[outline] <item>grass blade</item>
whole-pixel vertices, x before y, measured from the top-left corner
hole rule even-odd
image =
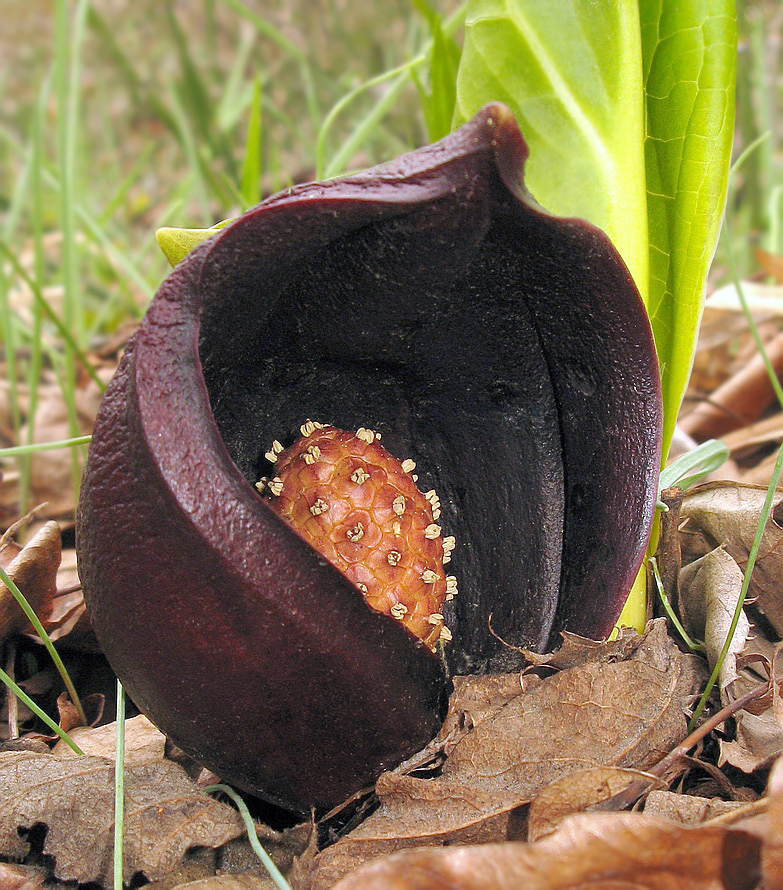
[[[48,652],[56,668],[62,679],[70,698],[76,709],[80,720],[86,726],[87,720],[79,696],[58,652],[55,648],[39,619],[18,587],[2,567],[0,567],[0,579],[12,595],[32,625]]]
[[[272,881],[278,890],[291,890],[290,886],[269,855],[259,841],[252,818],[246,805],[240,796],[229,786],[222,784],[204,786],[204,793],[222,793],[229,797],[236,805],[244,822],[250,845],[267,870]]]
[[[113,864],[114,890],[123,890],[123,850],[124,828],[124,769],[125,747],[125,697],[124,688],[118,679],[116,685],[116,700],[115,785]]]
[[[258,76],[255,81],[253,99],[249,120],[244,159],[242,168],[240,189],[244,210],[256,205],[261,199],[261,153],[262,147],[261,82]]]

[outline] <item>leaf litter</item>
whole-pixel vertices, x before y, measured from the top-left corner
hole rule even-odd
[[[29,834],[37,826],[46,826],[41,855],[54,857],[56,876],[63,880],[110,884],[112,872],[114,809],[114,763],[106,758],[89,756],[63,759],[48,754],[14,751],[0,752],[0,787],[4,788],[0,808],[0,855],[23,860],[30,850]],[[197,790],[179,766],[163,760],[130,764],[125,771],[124,873],[127,881],[138,871],[152,879],[173,871],[193,845],[217,847],[242,834],[243,824],[234,810]]]
[[[520,834],[519,809],[532,801],[544,788],[570,774],[608,764],[640,770],[655,765],[687,734],[686,710],[703,683],[704,674],[694,656],[680,652],[667,633],[664,620],[655,621],[644,636],[636,636],[632,652],[623,660],[614,660],[605,653],[629,648],[629,637],[605,647],[583,646],[584,662],[545,677],[526,691],[520,688],[505,701],[497,696],[498,678],[471,678],[465,702],[458,691],[453,695],[445,730],[449,738],[453,724],[473,726],[453,747],[438,776],[420,779],[399,769],[382,775],[375,788],[381,806],[352,832],[318,855],[313,862],[311,887],[324,890],[357,865],[390,851],[412,846],[501,841]],[[495,708],[476,707],[479,687],[485,683]]]
[[[707,676],[703,660],[680,650],[669,635],[664,619],[657,619],[642,636],[626,630],[615,640],[601,644],[567,635],[562,649],[542,657],[530,653],[531,668],[522,674],[455,678],[449,713],[442,730],[423,756],[380,778],[375,790],[377,809],[350,832],[322,850],[305,843],[311,828],[299,826],[294,855],[285,855],[293,888],[328,888],[363,864],[408,847],[484,845],[558,836],[579,811],[598,819],[596,811],[631,782],[643,783],[643,792],[667,786],[660,778],[646,773],[686,736],[688,711]],[[37,853],[51,858],[51,873],[61,880],[98,881],[108,887],[113,819],[113,725],[77,728],[72,733],[89,755],[81,758],[59,744],[53,755],[20,751],[0,752],[0,784],[6,791],[0,809],[0,856],[26,862],[36,827],[46,829]],[[156,882],[180,868],[186,887],[188,859],[194,848],[226,848],[241,843],[243,831],[235,811],[204,796],[179,767],[165,760],[165,738],[141,715],[127,722],[126,878],[136,874]],[[232,866],[263,880],[257,866],[246,857]],[[228,863],[216,854],[205,869]],[[280,839],[267,829],[268,844]],[[199,871],[198,884],[212,879]]]

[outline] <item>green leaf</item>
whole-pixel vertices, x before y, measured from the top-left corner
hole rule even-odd
[[[681,401],[689,378],[702,311],[706,279],[717,242],[725,203],[734,121],[734,89],[736,74],[736,12],[733,0],[639,0],[647,110],[646,168],[647,176],[650,252],[650,281],[648,302],[662,371],[664,410],[664,457],[668,451]]]
[[[637,3],[632,0],[563,0],[557,3],[542,3],[538,0],[470,0],[466,14],[465,43],[457,83],[457,123],[467,119],[489,101],[500,100],[512,107],[531,150],[525,180],[535,199],[555,215],[585,217],[605,231],[623,256],[644,298],[648,290],[648,251],[644,145],[644,102],[641,43]]]
[[[201,243],[216,234],[219,230],[234,220],[228,219],[208,228],[200,228],[190,229],[166,227],[159,228],[156,232],[156,238],[159,246],[173,268],[177,265],[196,247]]]

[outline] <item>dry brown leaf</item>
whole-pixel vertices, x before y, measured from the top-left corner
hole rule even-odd
[[[253,875],[217,875],[175,885],[171,890],[275,890],[276,885],[271,879]]]
[[[662,818],[683,824],[698,824],[730,812],[738,812],[749,807],[746,803],[738,801],[728,801],[718,798],[708,798],[671,792],[664,790],[654,790],[646,797],[644,810],[645,814]]]
[[[0,552],[12,555],[10,560],[2,563],[11,580],[17,585],[31,607],[38,614],[46,611],[55,593],[57,572],[61,557],[61,542],[60,529],[56,522],[47,522],[21,550],[11,543]],[[29,621],[16,600],[8,589],[0,582],[0,641],[26,627]]]
[[[141,715],[125,721],[125,761],[126,765],[163,761],[166,737],[145,716]],[[97,727],[77,727],[69,731],[71,738],[86,755],[103,757],[113,759],[115,755],[116,739],[116,722]],[[55,746],[53,753],[61,758],[71,758],[80,757],[61,739]]]
[[[683,522],[681,536],[684,563],[692,562],[718,547],[723,546],[744,572],[766,495],[766,488],[732,482],[718,482],[694,487],[683,499],[681,514]],[[755,607],[764,613],[779,635],[783,637],[783,599],[780,595],[780,580],[783,574],[783,500],[779,498],[766,525],[748,593],[755,601]]]
[[[539,679],[532,676],[528,678],[523,674],[500,674],[502,675],[460,676],[453,678],[453,691],[450,697],[448,713],[439,734],[427,748],[438,751],[443,751],[448,755],[464,736],[468,732],[474,729],[523,692],[528,691]],[[398,772],[409,772],[405,763]]]
[[[686,628],[693,638],[704,640],[710,668],[714,669],[724,647],[740,597],[743,583],[743,572],[734,559],[723,547],[719,547],[683,568],[679,575],[680,609]],[[743,610],[720,672],[719,685],[722,704],[728,704],[727,687],[738,678],[736,658],[746,647],[750,631],[750,624]]]
[[[735,739],[730,741],[721,738],[719,765],[730,764],[748,774],[768,765],[778,757],[783,749],[783,735],[770,710],[760,715],[744,712],[737,715]]]
[[[733,739],[719,738],[720,753],[719,766],[729,763],[748,774],[769,766],[783,751],[783,727],[775,714],[776,690],[774,664],[776,660],[776,646],[758,633],[749,639],[747,647],[737,659],[739,675],[727,690],[727,698],[734,702],[770,678],[769,691],[734,715],[735,730]],[[777,675],[783,668],[783,660],[777,660]]]
[[[306,856],[307,852],[317,844],[317,831],[312,823],[305,823],[278,832],[265,825],[256,823],[255,830],[261,845],[283,875],[289,875],[296,862]],[[238,874],[252,874],[262,877],[268,877],[267,870],[250,845],[247,837],[243,836],[222,846],[218,852],[217,865],[219,873]]]
[[[783,733],[783,643],[779,643],[775,648],[771,662],[772,714],[779,728]]]
[[[568,632],[560,632],[564,643],[552,653],[540,654],[529,651],[525,652],[526,657],[532,664],[564,670],[593,662],[601,662],[620,661],[629,658],[638,647],[642,638],[636,631],[629,627],[621,627],[616,638],[608,641],[597,641]]]
[[[75,496],[73,482],[73,451],[69,448],[36,452],[32,457],[30,482],[32,497],[45,506],[38,514],[45,518],[72,517],[75,507]],[[59,385],[51,376],[38,385],[35,418],[23,425],[19,432],[19,443],[29,441],[44,443],[66,440],[74,435],[71,410],[66,403]],[[86,434],[91,432],[94,421],[102,396],[102,391],[90,377],[75,389],[73,400],[79,429],[77,433]],[[97,374],[107,384],[114,371],[114,366],[97,367]],[[3,495],[17,500],[18,490],[12,489]]]
[[[382,806],[345,838],[315,857],[313,886],[321,890],[362,862],[407,846],[487,842],[521,836],[517,807],[530,801],[548,784],[575,771],[608,764],[643,769],[657,762],[687,734],[684,706],[701,684],[696,660],[680,652],[667,635],[664,620],[654,622],[629,659],[623,662],[591,663],[549,676],[525,694],[521,693],[481,722],[454,747],[438,778],[422,779],[396,772],[383,774],[375,787]]]
[[[783,890],[783,760],[778,760],[771,772],[767,789],[767,806],[765,840],[762,856],[762,870],[765,890]]]
[[[360,868],[336,885],[333,890],[522,890],[561,890],[626,888],[630,890],[752,890],[758,883],[761,840],[745,832],[714,826],[683,827],[645,815],[625,813],[606,815],[584,815],[569,818],[555,834],[535,844],[511,843],[458,848],[409,850]]]
[[[108,759],[88,756],[69,759],[25,752],[4,752],[0,754],[0,787],[4,788],[0,804],[0,855],[15,859],[24,859],[28,845],[20,834],[38,823],[48,826],[43,853],[55,858],[55,875],[64,880],[110,882],[112,872],[114,807],[114,763]],[[244,833],[241,820],[237,812],[200,792],[177,765],[165,761],[129,766],[125,776],[124,874],[126,882],[138,871],[152,879],[172,872],[191,846],[217,847]]]
[[[580,812],[588,811],[593,807],[607,804],[615,797],[632,787],[637,798],[656,787],[665,788],[665,783],[657,777],[641,771],[614,767],[596,767],[573,773],[546,786],[531,803],[528,813],[528,841],[533,842],[553,833],[566,818]]]
[[[24,866],[5,863],[0,863],[0,889],[5,890],[44,890],[46,876],[44,870],[31,866]]]

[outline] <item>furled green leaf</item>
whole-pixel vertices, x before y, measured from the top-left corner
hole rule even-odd
[[[736,13],[734,0],[690,0],[684,3],[667,0],[639,0],[647,110],[646,161],[650,251],[650,278],[648,303],[662,371],[664,410],[664,455],[666,454],[692,365],[696,337],[701,316],[706,278],[719,234],[725,200],[734,120],[734,89],[736,66]]]
[[[457,82],[457,122],[467,119],[488,101],[501,100],[513,109],[531,152],[525,179],[534,197],[553,214],[586,218],[606,231],[630,268],[642,295],[646,298],[648,271],[648,250],[644,147],[644,98],[638,9],[635,0],[569,0],[543,4],[536,0],[470,0],[466,16],[465,44]]]

